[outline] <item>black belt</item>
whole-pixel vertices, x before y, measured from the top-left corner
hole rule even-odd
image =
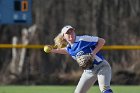
[[[91,64],[93,65],[88,68],[89,69],[93,69],[94,68],[94,64]],[[104,61],[100,61],[99,64],[96,65],[98,65]]]
[[[89,66],[89,69],[93,69],[94,67],[94,66],[93,64],[90,68]]]

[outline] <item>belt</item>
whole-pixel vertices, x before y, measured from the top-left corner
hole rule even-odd
[[[93,64],[90,68],[89,66],[89,69],[93,69],[94,67],[94,66]]]
[[[100,62],[97,63],[99,64],[95,64],[93,63],[91,67],[87,68],[89,69],[93,69],[94,67],[94,65],[98,65],[104,61],[100,61]]]

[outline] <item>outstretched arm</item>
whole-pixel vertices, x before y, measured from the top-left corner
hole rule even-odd
[[[65,48],[57,48],[57,46],[51,45],[45,45],[44,48],[44,52],[49,53],[55,53],[64,54],[68,54]]]
[[[51,52],[51,53],[55,53],[64,54],[68,54],[65,48],[60,48],[56,49],[52,49]]]

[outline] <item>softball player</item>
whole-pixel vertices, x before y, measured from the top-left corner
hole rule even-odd
[[[63,54],[69,54],[73,57],[72,58],[76,59],[76,57],[84,54],[91,53],[94,58],[93,62],[93,66],[84,70],[82,75],[76,88],[74,93],[86,93],[90,87],[94,84],[97,79],[98,81],[99,87],[101,92],[104,93],[113,93],[113,92],[110,87],[111,73],[111,68],[109,64],[100,53],[99,51],[103,46],[105,42],[105,40],[101,38],[94,36],[82,35],[84,36],[76,36],[75,29],[71,26],[68,25],[63,27],[60,34],[55,38],[55,42],[58,46],[66,43],[66,42],[68,43],[66,47],[64,48],[62,48],[52,49],[48,51],[44,50],[46,52],[56,53]],[[58,39],[59,37],[59,41]],[[61,37],[61,41],[60,39]]]

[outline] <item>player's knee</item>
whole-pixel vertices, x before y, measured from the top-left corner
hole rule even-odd
[[[81,93],[83,92],[75,91],[73,92],[76,93]]]
[[[105,90],[101,93],[112,93],[114,92],[110,89],[106,89],[108,90]]]
[[[86,91],[81,89],[77,89],[73,92],[76,93],[86,93]]]
[[[74,91],[74,93],[85,93],[82,91]]]

